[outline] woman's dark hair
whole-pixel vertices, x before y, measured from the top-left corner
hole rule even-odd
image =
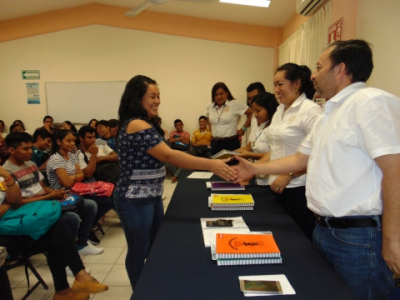
[[[54,153],[58,152],[60,147],[57,142],[57,140],[63,141],[62,140],[69,134],[70,134],[74,135],[75,134],[71,131],[67,129],[62,129],[58,130],[54,130],[53,134],[52,143],[52,149],[51,147],[52,153]]]
[[[255,95],[252,101],[252,104],[256,104],[264,108],[268,111],[268,116],[269,120],[271,120],[276,111],[279,104],[276,99],[274,94],[268,93],[270,92],[264,92],[266,93],[262,93]]]
[[[215,99],[214,99],[216,91],[221,88],[227,93],[228,93],[228,97],[227,100],[233,100],[235,99],[228,88],[225,83],[221,82],[217,82],[212,88],[212,102],[215,102]]]
[[[70,130],[75,133],[77,133],[77,130],[75,126],[69,121],[64,121],[64,123],[68,124],[70,126]]]
[[[200,116],[199,118],[199,122],[201,119],[205,119],[203,120],[207,121],[207,117],[205,116]]]
[[[2,125],[3,129],[5,128],[5,124],[3,120],[0,120],[0,124]]]
[[[300,66],[296,64],[292,63],[286,63],[278,68],[275,73],[282,71],[285,73],[285,79],[289,80],[292,84],[293,83],[298,80],[300,80],[300,84],[299,91],[300,95],[305,92],[307,99],[313,99],[315,91],[313,84],[311,80],[311,71],[308,67],[304,65]]]
[[[18,123],[14,123],[16,124],[13,124],[10,126],[9,131],[10,133],[13,132],[14,129],[18,127],[20,127],[24,130],[22,131],[25,131],[25,128],[23,127],[24,126]]]
[[[91,119],[88,124],[89,127],[90,125],[92,122],[92,121],[96,121],[96,124],[98,122],[97,119]]]
[[[12,124],[12,125],[16,124],[20,124],[24,131],[25,131],[25,127],[23,122],[20,120],[15,120]]]
[[[149,119],[147,111],[144,108],[142,104],[142,100],[147,91],[149,84],[157,85],[156,81],[148,77],[141,75],[137,75],[130,80],[127,84],[124,92],[121,99],[119,108],[118,112],[119,118],[119,130],[121,129],[124,123],[130,119],[135,118],[139,118],[153,125],[160,134],[164,137],[164,132],[161,128],[156,117],[151,118]]]

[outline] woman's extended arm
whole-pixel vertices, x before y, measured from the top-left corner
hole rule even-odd
[[[187,169],[204,170],[209,170],[219,176],[227,180],[234,180],[236,177],[236,172],[227,165],[221,160],[217,160],[208,159],[192,156],[181,151],[174,150],[169,147],[163,142],[147,151],[147,153],[151,155],[161,161],[170,163],[175,166]]]

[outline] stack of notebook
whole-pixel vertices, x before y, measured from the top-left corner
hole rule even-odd
[[[281,264],[282,260],[280,251],[275,241],[271,232],[264,233],[217,233],[214,241],[211,245],[211,249],[212,259],[217,261],[217,266],[230,265],[247,265],[270,264]]]
[[[226,211],[233,210],[254,210],[254,202],[253,198],[251,194],[212,194],[209,198],[209,207],[213,210],[222,210]]]

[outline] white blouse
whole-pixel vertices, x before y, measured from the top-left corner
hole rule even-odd
[[[242,103],[237,100],[227,100],[226,103],[219,108],[214,102],[208,105],[206,114],[211,124],[212,132],[213,137],[222,138],[230,137],[236,135],[237,135],[237,130],[238,118],[246,112],[249,107]]]
[[[314,123],[322,113],[323,111],[321,107],[307,98],[303,92],[295,101],[287,111],[285,111],[285,105],[281,103],[278,107],[276,112],[273,117],[270,125],[263,133],[268,142],[270,149],[270,159],[271,161],[295,154],[300,144],[313,127]],[[305,174],[292,180],[287,187],[290,188],[294,187],[305,186],[306,180],[306,174]],[[269,175],[269,184],[272,184],[278,175]]]
[[[255,153],[266,153],[270,151],[270,149],[266,135],[263,134],[266,129],[269,127],[265,128],[264,128],[267,123],[268,122],[265,122],[260,125],[256,127],[253,127],[253,133],[255,133],[251,136],[254,138],[250,140],[252,151]],[[257,185],[268,185],[268,175],[256,175],[256,179]]]

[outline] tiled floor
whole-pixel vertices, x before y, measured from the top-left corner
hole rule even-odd
[[[107,292],[92,295],[91,299],[97,300],[114,299],[122,300],[131,298],[132,290],[126,272],[124,263],[127,249],[124,234],[117,215],[113,210],[106,214],[105,223],[101,224],[106,233],[103,237],[98,231],[97,235],[101,240],[100,246],[104,248],[104,252],[99,255],[85,256],[81,257],[85,267],[90,269],[93,276],[99,281],[110,286]],[[32,263],[49,287],[47,291],[40,286],[27,298],[34,300],[51,300],[54,293],[54,287],[51,275],[44,255],[36,255],[31,258]],[[13,294],[15,300],[21,299],[27,291],[27,284],[24,271],[24,267],[21,266],[8,272]],[[164,210],[166,210],[176,185],[166,178],[164,188]],[[31,273],[30,278],[31,285],[36,283],[36,278]],[[67,278],[72,286],[73,278]]]

